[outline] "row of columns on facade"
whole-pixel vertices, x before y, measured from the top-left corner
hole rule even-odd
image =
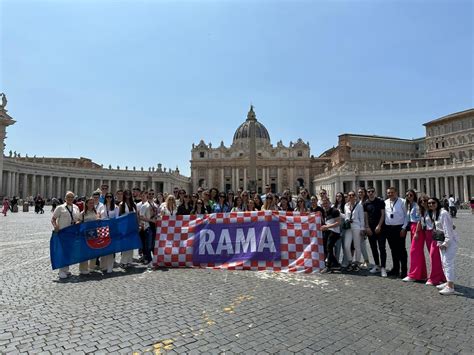
[[[241,187],[246,190],[248,187],[248,173],[246,168],[243,169],[243,176],[240,176],[239,168],[232,168],[231,173],[230,183],[233,188],[237,189]],[[224,174],[224,170],[222,167],[219,171],[219,182],[218,186],[213,186],[215,181],[214,176],[214,170],[210,169],[207,174],[206,184],[208,188],[217,187],[222,190],[224,189],[227,182],[227,178]],[[266,167],[262,169],[261,182],[257,183],[263,187],[267,184],[272,184],[272,178],[270,175],[270,167]],[[277,189],[279,191],[283,188],[282,183],[282,173],[281,168],[277,168],[277,175],[276,179]],[[287,180],[295,184],[296,187],[296,182],[294,178],[294,174],[293,169],[288,169],[288,173]],[[199,183],[199,179],[197,178],[197,174],[195,174],[196,178],[192,185],[197,186]],[[304,180],[306,184],[309,184],[309,181]]]
[[[474,193],[473,188],[468,185],[472,183],[472,178],[468,175],[455,175],[447,177],[430,177],[424,178],[402,179],[357,180],[349,181],[344,181],[336,180],[334,194],[344,190],[344,183],[348,183],[351,189],[356,189],[359,187],[367,187],[371,186],[377,189],[378,195],[384,195],[387,188],[391,186],[395,186],[399,189],[400,195],[405,194],[406,190],[411,189],[425,193],[430,196],[442,197],[442,195],[454,194],[455,198],[459,198],[465,202],[470,200],[469,190]],[[320,187],[328,190],[332,190],[332,185],[322,185]]]
[[[8,196],[18,196],[24,198],[30,196],[40,195],[48,198],[53,197],[62,197],[69,190],[80,196],[88,196],[103,184],[109,185],[109,191],[114,191],[120,188],[123,189],[137,187],[143,189],[148,188],[152,188],[158,191],[172,191],[173,187],[171,182],[166,181],[132,180],[115,179],[93,178],[84,178],[44,175],[29,174],[7,171],[6,176],[3,180],[4,187],[2,193]]]

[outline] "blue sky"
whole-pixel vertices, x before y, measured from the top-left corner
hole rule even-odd
[[[229,146],[235,129],[245,120],[250,103],[254,104],[257,117],[268,128],[273,144],[281,139],[286,144],[299,138],[309,142],[315,157],[337,143],[337,136],[342,133],[376,134],[410,138],[424,136],[423,123],[441,116],[473,107],[473,2],[468,0],[381,1],[145,1],[44,1],[0,0],[1,59],[0,66],[0,92],[6,92],[9,102],[7,109],[18,122],[9,128],[6,149],[39,156],[88,157],[103,165],[154,166],[159,162],[189,175],[190,146],[202,139],[217,146],[222,139]]]

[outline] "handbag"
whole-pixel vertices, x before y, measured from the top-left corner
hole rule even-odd
[[[445,233],[443,231],[436,229],[434,229],[433,232],[432,239],[439,242],[444,242],[445,240]]]
[[[350,229],[351,227],[353,212],[354,211],[356,207],[359,202],[356,202],[356,203],[353,207],[350,212],[350,216],[349,220],[344,220],[341,227],[346,230]]]
[[[342,229],[347,230],[351,228],[351,222],[348,220],[344,220],[341,226]]]

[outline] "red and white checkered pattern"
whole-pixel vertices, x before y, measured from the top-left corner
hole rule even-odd
[[[97,238],[106,238],[110,236],[110,233],[109,226],[106,226],[102,227],[98,227],[97,230]]]
[[[320,229],[321,219],[319,214],[300,214],[296,212],[272,211],[258,211],[254,212],[245,212],[221,213],[199,216],[182,215],[176,216],[164,216],[157,224],[157,232],[154,250],[153,264],[158,267],[197,267],[236,270],[272,271],[310,273],[316,272],[324,267],[324,257],[322,233]],[[193,244],[195,227],[204,222],[212,224],[219,223],[226,224],[278,220],[280,224],[280,241],[281,259],[277,261],[264,261],[250,260],[219,264],[193,264]]]

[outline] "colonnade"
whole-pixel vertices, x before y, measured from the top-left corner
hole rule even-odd
[[[315,180],[315,194],[320,189],[327,189],[329,197],[333,198],[337,192],[347,192],[351,190],[356,190],[360,187],[374,187],[378,196],[385,196],[387,188],[393,186],[397,188],[400,196],[404,196],[407,190],[412,189],[418,192],[425,193],[430,196],[435,196],[439,198],[452,194],[461,201],[466,202],[474,195],[474,182],[473,175],[465,174],[455,174],[451,176],[429,176],[410,178],[400,178],[389,176],[378,179],[372,179],[368,177],[353,177],[350,179],[346,176],[339,176],[319,182]]]
[[[106,177],[102,176],[92,177],[78,177],[55,175],[49,175],[39,174],[17,171],[5,171],[4,169],[1,190],[7,196],[17,196],[23,198],[30,196],[35,196],[39,194],[46,198],[56,197],[61,198],[65,195],[66,191],[70,190],[79,196],[90,196],[94,190],[98,189],[103,184],[109,185],[109,191],[115,191],[119,189],[131,189],[136,186],[142,189],[152,188],[158,191],[171,191],[175,186],[187,188],[189,183],[185,184],[178,182],[174,182],[169,179],[164,179],[149,176],[128,178],[120,177]]]

